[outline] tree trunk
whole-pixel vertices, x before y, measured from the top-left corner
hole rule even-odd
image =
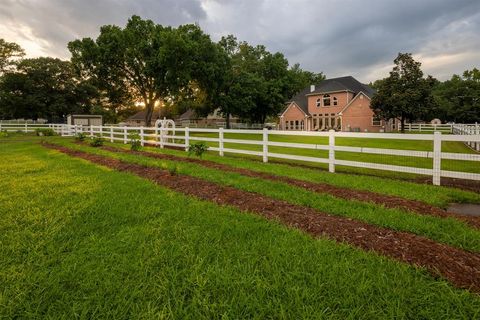
[[[405,133],[405,117],[403,114],[401,117],[401,133]]]
[[[146,109],[145,120],[145,126],[149,127],[151,126],[151,122],[153,114],[154,106],[154,101],[150,101],[146,103],[145,104]]]
[[[226,114],[226,129],[230,129],[230,114],[228,111]]]

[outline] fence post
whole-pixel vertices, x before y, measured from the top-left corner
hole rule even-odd
[[[188,151],[189,147],[189,127],[185,127],[185,140],[184,138],[185,146],[185,151]]]
[[[112,142],[112,144],[114,140],[113,139],[113,126],[110,126],[110,142]]]
[[[475,135],[480,135],[480,127],[478,123],[476,121],[475,126]],[[476,148],[474,148],[478,151],[480,151],[480,141],[477,141],[476,144]]]
[[[144,146],[144,128],[145,127],[141,126],[140,131],[140,136],[141,146]]]
[[[263,161],[264,163],[268,162],[268,130],[269,129],[265,128],[263,130]]]
[[[26,134],[28,131],[28,125],[25,121],[25,129],[24,130]]]
[[[90,136],[92,139],[93,135],[93,126],[91,125],[90,124],[89,129]]]
[[[335,171],[335,130],[331,130],[333,129],[329,130],[329,172],[334,173]]]
[[[434,132],[433,149],[433,182],[432,180],[433,185],[440,185],[441,175],[441,150],[442,136],[441,132]]]
[[[163,150],[164,146],[164,134],[163,125],[160,129],[160,146]]]
[[[224,156],[224,129],[225,128],[221,127],[219,129],[219,154],[220,156]]]
[[[123,128],[123,132],[124,144],[127,144],[128,142],[127,128],[124,126]]]

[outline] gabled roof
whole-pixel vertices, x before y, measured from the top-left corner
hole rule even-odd
[[[316,87],[314,91],[307,94],[322,94],[330,92],[341,91],[350,91],[356,94],[361,91],[371,98],[375,92],[373,89],[366,85],[361,83],[357,80],[351,76],[347,76],[343,77],[328,79],[323,81],[318,85]]]
[[[146,110],[141,110],[143,111],[140,111],[126,119],[127,120],[145,120],[146,112]],[[155,109],[152,114],[152,120],[156,120],[162,118],[164,113],[163,111],[162,113],[163,108],[162,110],[158,109]]]
[[[298,93],[288,101],[286,107],[282,113],[283,114],[290,104],[294,102],[307,114],[309,114],[308,109],[308,95],[323,94],[342,91],[351,91],[355,96],[360,92],[362,92],[371,99],[375,93],[375,90],[367,85],[361,83],[357,80],[351,76],[344,76],[346,77],[333,78],[324,80],[320,83],[315,86],[315,89],[312,93],[310,90],[310,86],[304,89]]]

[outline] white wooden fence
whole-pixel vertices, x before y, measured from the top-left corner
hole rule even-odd
[[[72,136],[81,132],[85,133],[90,136],[100,136],[112,142],[129,143],[131,139],[130,135],[134,133],[138,134],[142,145],[148,144],[158,146],[162,148],[166,146],[179,147],[187,150],[190,143],[197,141],[212,142],[218,145],[209,147],[210,151],[218,152],[221,157],[226,153],[251,155],[261,157],[265,163],[271,158],[292,160],[327,164],[330,172],[335,172],[336,165],[426,175],[432,176],[434,185],[439,185],[442,177],[476,180],[480,181],[480,173],[474,172],[441,170],[442,160],[458,160],[480,166],[480,154],[474,154],[442,152],[442,142],[459,142],[468,143],[480,150],[480,134],[453,134],[443,135],[438,131],[431,134],[366,133],[344,132],[315,132],[303,131],[255,130],[188,128],[165,129],[148,127],[89,126],[77,126],[52,124],[45,126],[26,124],[18,127],[2,125],[2,130],[31,132],[38,128],[51,128],[63,136]],[[335,143],[337,138],[384,139],[390,140],[433,141],[433,151],[423,151],[362,147],[342,146]],[[357,154],[366,154],[431,159],[431,168],[427,168],[380,163],[337,159],[336,152],[347,152]],[[270,147],[282,147],[296,149],[323,150],[328,152],[328,156],[320,157],[271,152]],[[326,137],[326,144],[307,143],[299,143],[272,141],[272,136]],[[226,147],[225,144],[248,145],[254,145],[262,151],[255,151],[246,149]],[[237,139],[225,138],[226,134],[250,135],[244,139]],[[257,134],[258,140],[252,140],[251,134]]]

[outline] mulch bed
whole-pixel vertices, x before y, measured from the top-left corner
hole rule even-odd
[[[389,208],[398,208],[403,209],[423,215],[430,215],[444,218],[448,217],[457,219],[463,221],[476,228],[480,229],[480,217],[471,216],[448,212],[420,201],[411,200],[389,195],[385,195],[373,192],[338,187],[322,183],[316,183],[280,176],[234,167],[205,160],[181,157],[177,156],[143,151],[134,151],[108,146],[101,147],[107,151],[128,153],[160,159],[193,163],[207,167],[230,172],[238,173],[245,176],[259,178],[274,181],[278,181],[306,189],[313,192],[327,194],[347,200],[355,200],[374,203]]]
[[[329,215],[310,208],[291,204],[284,201],[274,199],[254,193],[220,185],[190,176],[182,175],[171,176],[166,170],[129,163],[110,158],[51,144],[44,144],[46,147],[57,150],[68,155],[84,159],[94,163],[120,171],[131,173],[178,192],[204,200],[211,201],[220,205],[227,205],[235,207],[243,211],[254,213],[269,219],[280,222],[290,227],[301,229],[307,233],[317,237],[325,236],[340,242],[344,242],[367,251],[371,250],[397,260],[426,268],[434,275],[441,275],[457,287],[468,289],[480,294],[480,255],[438,243],[429,239],[409,233],[396,231],[371,225],[363,222],[343,217]]]

